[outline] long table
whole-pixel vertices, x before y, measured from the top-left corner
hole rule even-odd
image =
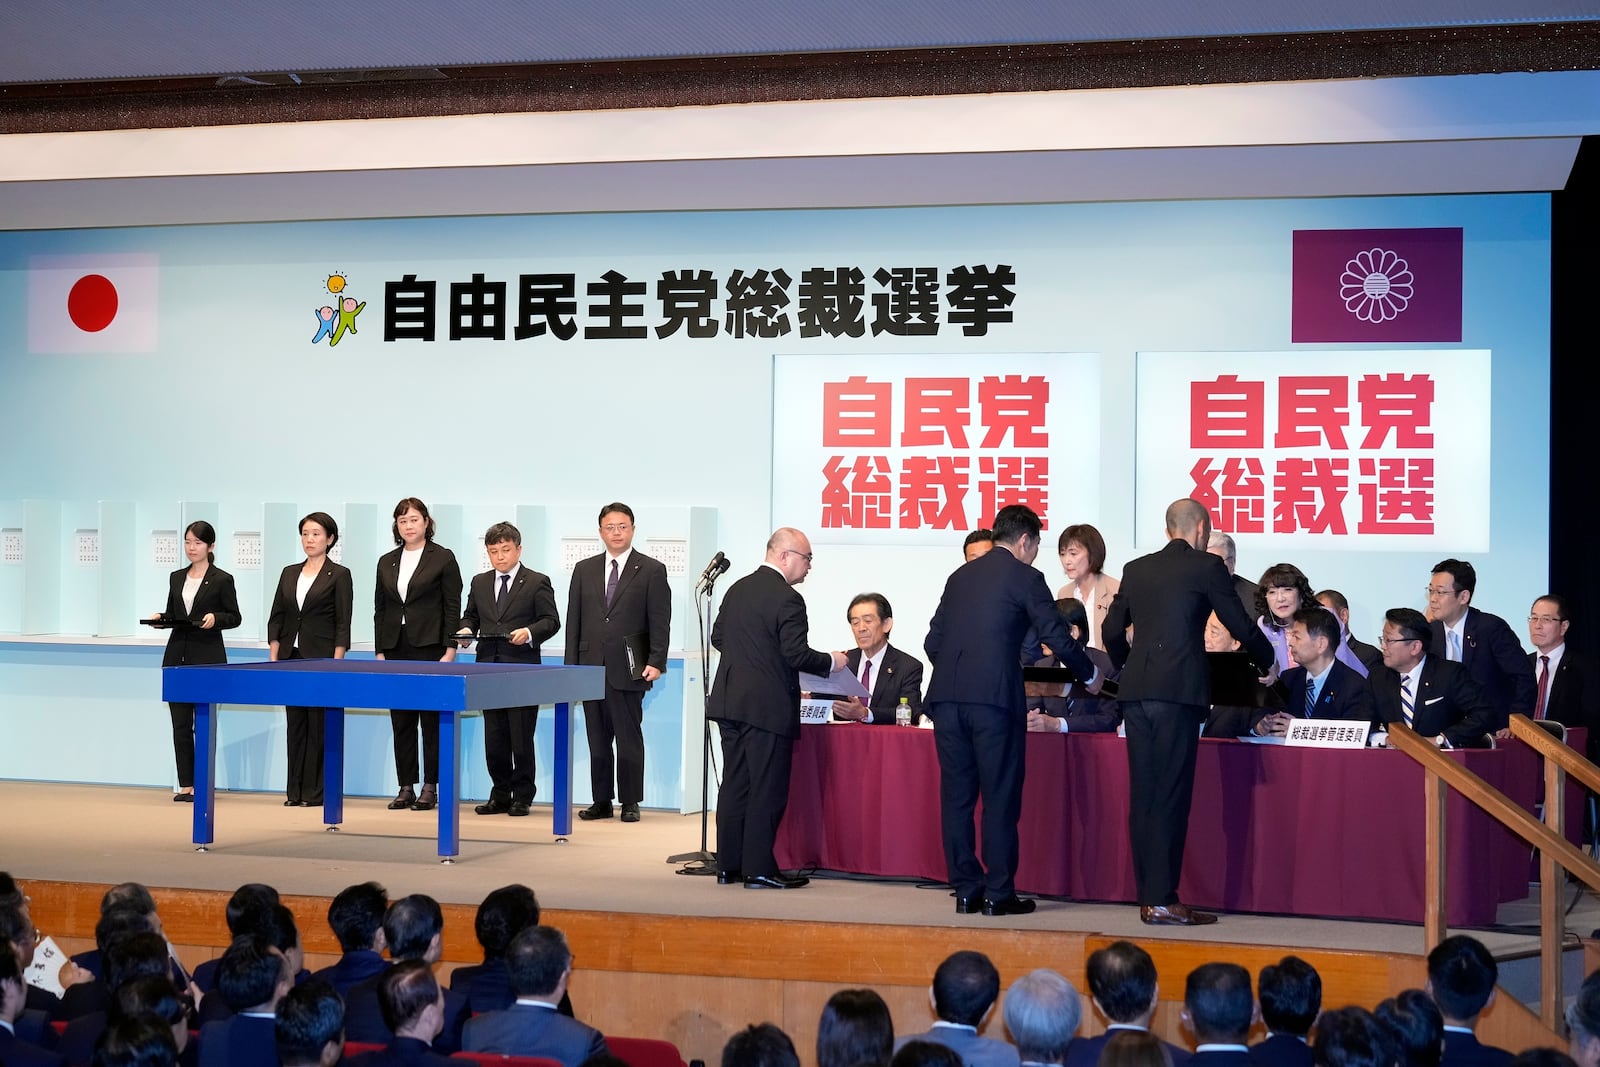
[[[1424,894],[1423,771],[1403,752],[1384,750],[1342,751],[1202,740],[1180,895],[1190,905],[1234,911],[1422,922]],[[807,726],[795,747],[788,808],[775,845],[779,866],[945,880],[939,816],[939,771],[931,730],[852,725]],[[1133,902],[1136,898],[1128,833],[1128,771],[1124,739],[1110,734],[1028,735],[1017,888],[1026,892],[1090,901]],[[1452,793],[1447,809],[1449,923],[1462,926],[1492,923],[1500,903],[1528,895],[1530,850],[1471,803]],[[1542,795],[1541,759],[1514,740],[1493,751],[1456,751],[1448,754],[1531,811]],[[1581,832],[1581,790],[1568,788],[1568,836]]]
[[[460,717],[470,711],[554,703],[555,718],[553,834],[562,839],[571,833],[573,723],[570,702],[604,696],[604,668],[592,666],[457,663],[332,659],[167,667],[162,671],[162,698],[169,702],[194,703],[196,744],[193,843],[203,852],[215,842],[216,705],[291,705],[325,709],[324,748],[324,823],[333,828],[343,821],[344,714],[346,708],[406,708],[439,712],[438,856],[448,863],[459,853]]]

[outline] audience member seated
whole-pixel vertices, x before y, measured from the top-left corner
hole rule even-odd
[[[1445,559],[1434,566],[1427,591],[1431,630],[1430,655],[1461,664],[1496,714],[1491,728],[1505,730],[1510,714],[1533,714],[1536,697],[1536,684],[1532,666],[1511,627],[1501,618],[1471,606],[1476,584],[1475,568],[1465,560]]]
[[[846,989],[835,993],[827,1002],[820,1017],[816,1049],[816,1067],[887,1067],[893,1054],[894,1038],[892,1019],[887,1005],[877,993],[868,989]]]
[[[1439,1067],[1443,1049],[1443,1017],[1431,997],[1424,990],[1410,989],[1380,1003],[1373,1014],[1395,1047],[1398,1067]]]
[[[1107,552],[1103,537],[1093,525],[1075,524],[1064,528],[1058,539],[1058,554],[1068,582],[1057,591],[1057,599],[1074,598],[1086,607],[1086,621],[1081,640],[1085,647],[1104,650],[1105,646],[1101,630],[1108,610],[1120,587],[1120,580],[1103,573]]]
[[[1310,583],[1298,567],[1288,563],[1279,563],[1267,569],[1258,584],[1256,612],[1259,627],[1273,645],[1279,675],[1293,665],[1288,640],[1288,631],[1297,612],[1303,609],[1318,607]],[[1335,657],[1364,678],[1368,675],[1368,667],[1340,641],[1335,648]]]
[[[334,1067],[342,1057],[344,1045],[344,1015],[343,1002],[334,987],[326,981],[312,979],[289,990],[279,1002],[276,1009],[274,1035],[276,1053],[281,1067]]]
[[[382,982],[402,962],[421,962],[431,967],[440,960],[443,923],[442,912],[436,900],[426,895],[414,894],[391,903],[385,916],[383,928],[392,964],[386,971],[353,987],[346,999],[345,1014],[347,1040],[378,1044],[388,1043],[395,1034],[385,1020],[379,995]],[[442,1028],[427,1039],[435,1052],[446,1055],[459,1049],[462,1029],[470,1013],[465,995],[445,990],[442,1011]]]
[[[438,1051],[434,1043],[446,1026],[446,992],[436,981],[429,961],[418,958],[396,962],[377,979],[374,991],[388,1037],[383,1048],[344,1060],[351,1067],[458,1067],[457,1063]]]
[[[140,883],[128,882],[113,886],[103,894],[100,904],[100,914],[104,916],[114,909],[127,908],[150,917],[149,930],[158,933],[162,932],[155,902],[148,889]],[[103,978],[101,960],[104,949],[98,942],[95,949],[74,955],[70,960],[79,970],[96,979]]]
[[[891,1060],[890,1067],[962,1067],[963,1061],[960,1055],[948,1046],[927,1040],[912,1040],[902,1045]]]
[[[327,920],[340,945],[342,955],[337,962],[313,974],[313,978],[327,983],[342,997],[347,996],[352,988],[362,982],[374,979],[388,967],[381,955],[387,945],[382,925],[388,906],[386,889],[378,883],[370,881],[347,887],[338,893],[329,906]],[[341,1004],[341,1026],[343,1019],[343,1008]]]
[[[206,1023],[200,1030],[200,1067],[276,1067],[275,1038],[276,1005],[293,985],[293,964],[275,944],[257,934],[243,934],[222,955],[217,971],[217,992],[235,1013],[225,1019]]]
[[[1068,686],[1053,683],[1025,682],[1028,710],[1027,728],[1031,732],[1115,732],[1120,724],[1120,714],[1115,699],[1088,693],[1081,680]],[[1056,601],[1057,610],[1072,637],[1082,643],[1087,620],[1084,604],[1075,598],[1063,598]],[[1118,673],[1107,654],[1100,649],[1086,646],[1084,650],[1104,679],[1113,679]],[[1048,654],[1034,662],[1034,666],[1053,667],[1062,666],[1056,656]]]
[[[985,554],[993,548],[993,537],[992,530],[985,528],[979,528],[970,532],[963,541],[963,550],[964,562],[969,562]]]
[[[112,1024],[125,1019],[152,1016],[167,1024],[172,1031],[181,1067],[198,1067],[198,1042],[191,1042],[190,1017],[191,1003],[187,994],[177,988],[170,976],[163,975],[136,979],[122,984],[115,992],[110,1019]]]
[[[246,935],[261,938],[280,953],[288,965],[291,985],[305,977],[303,970],[303,951],[293,913],[280,903],[248,912],[244,920]],[[206,997],[202,1000],[199,1018],[201,1025],[230,1018],[239,1009],[233,998],[224,995]]]
[[[1386,1029],[1367,1010],[1357,1007],[1349,1007],[1323,1013],[1317,1024],[1313,1056],[1314,1067],[1389,1067],[1396,1063],[1396,1049]]]
[[[515,1000],[505,959],[505,954],[513,938],[523,930],[539,924],[541,911],[534,891],[525,885],[514,884],[491,891],[479,906],[475,916],[475,935],[484,953],[483,964],[457,967],[450,976],[449,989],[467,997],[470,1011],[473,1015],[509,1007]],[[569,1017],[573,1015],[569,996],[564,993],[559,1006],[560,1013]]]
[[[103,1034],[93,1053],[92,1067],[176,1067],[179,1054],[170,1027],[154,1016],[140,1016],[135,1018],[120,1020]]]
[[[269,908],[280,903],[278,891],[274,887],[258,883],[249,883],[239,886],[230,897],[225,909],[225,919],[231,941],[250,931],[245,923],[250,911]],[[215,975],[221,956],[201,963],[194,969],[191,978],[202,994],[209,994],[215,986]]]
[[[1373,719],[1372,701],[1366,678],[1335,658],[1340,633],[1337,619],[1331,612],[1319,606],[1297,611],[1288,632],[1288,640],[1296,665],[1280,674],[1280,682],[1285,691],[1285,707],[1280,711],[1258,712],[1251,731],[1260,736],[1283,736],[1296,718],[1355,720],[1367,723]]]
[[[23,968],[15,953],[8,951],[0,951],[0,1063],[10,1067],[61,1067],[64,1061],[61,1056],[18,1037],[15,1025],[26,1009],[26,984],[23,978]]]
[[[936,970],[930,992],[930,1002],[937,1019],[930,1030],[897,1039],[896,1054],[911,1041],[927,1041],[946,1045],[958,1054],[966,1067],[1018,1067],[1018,1050],[1005,1042],[980,1036],[978,1032],[989,1016],[999,995],[1000,981],[998,972],[988,957],[978,951],[957,951],[944,960]]]
[[[1122,1032],[1147,1033],[1159,1002],[1158,975],[1153,959],[1143,948],[1127,940],[1119,940],[1092,953],[1086,963],[1086,976],[1092,1003],[1107,1024],[1106,1032],[1097,1036],[1076,1038],[1068,1049],[1066,1067],[1095,1067],[1110,1039]],[[1191,1056],[1187,1049],[1163,1042],[1173,1067],[1182,1067]]]
[[[1569,1032],[1568,1052],[1580,1067],[1600,1067],[1600,970],[1596,970],[1586,978],[1566,1012],[1565,1018]]]
[[[1223,559],[1226,568],[1232,579],[1236,594],[1248,617],[1256,617],[1260,613],[1257,604],[1257,583],[1237,573],[1237,554],[1234,539],[1228,534],[1214,529],[1209,536],[1206,551]]]
[[[1342,642],[1367,668],[1369,675],[1383,664],[1381,651],[1374,645],[1359,640],[1351,632],[1349,627],[1350,605],[1344,594],[1338,590],[1329,588],[1316,593],[1316,601],[1336,615],[1340,625]]]
[[[1427,991],[1438,1006],[1444,1022],[1444,1048],[1440,1067],[1505,1067],[1512,1057],[1509,1051],[1478,1042],[1474,1030],[1479,1015],[1495,1001],[1498,966],[1483,944],[1470,936],[1456,935],[1444,939],[1427,957]]]
[[[24,974],[34,960],[39,934],[32,920],[27,899],[20,891],[14,893],[6,892],[5,882],[15,887],[9,875],[0,872],[0,941],[0,949],[9,946]],[[52,992],[30,985],[25,985],[26,1002],[22,1016],[16,1021],[17,1036],[36,1044],[43,1044],[49,1020],[57,1016],[61,999]]]
[[[1183,1018],[1196,1040],[1196,1050],[1189,1060],[1189,1067],[1248,1067],[1250,1061],[1246,1038],[1258,1016],[1252,992],[1250,974],[1242,967],[1233,963],[1212,962],[1194,969],[1187,977],[1183,1013]]]
[[[1410,608],[1394,608],[1386,612],[1381,642],[1386,670],[1375,673],[1369,680],[1378,730],[1390,723],[1408,722],[1417,733],[1451,747],[1483,747],[1494,723],[1494,711],[1462,666],[1426,652],[1429,633],[1427,621],[1422,613]]]
[[[747,1027],[732,1036],[725,1044],[721,1059],[721,1067],[799,1067],[798,1056],[792,1041],[784,1031],[770,1022]]]
[[[111,941],[100,960],[106,978],[69,988],[68,995],[79,990],[90,991],[119,990],[128,983],[145,978],[171,978],[169,948],[164,938],[152,932],[143,932]],[[108,1029],[116,1000],[113,994],[105,993],[102,1007],[84,1013],[68,1021],[57,1047],[69,1063],[79,1067],[90,1062],[99,1037]]]
[[[1320,975],[1309,963],[1292,955],[1262,968],[1257,978],[1257,992],[1261,1017],[1268,1031],[1267,1038],[1249,1049],[1253,1067],[1311,1067],[1312,1056],[1307,1037],[1320,1012],[1322,993]]]
[[[1003,1021],[1016,1047],[1020,1064],[1064,1065],[1068,1048],[1072,1042],[1082,1018],[1082,1006],[1078,992],[1066,979],[1052,969],[1038,969],[1018,979],[1008,989],[1003,1008]]]
[[[506,962],[516,1000],[510,1007],[475,1016],[466,1022],[462,1038],[463,1050],[556,1059],[567,1067],[577,1067],[589,1056],[607,1052],[603,1036],[596,1030],[556,1011],[570,978],[572,958],[563,934],[553,927],[535,926],[516,934],[506,952]]]
[[[161,940],[163,960],[169,955],[164,938],[160,938],[154,913],[137,907],[119,905],[102,912],[95,928],[96,949],[93,954],[94,974],[76,964],[63,969],[63,983],[65,987],[56,1018],[69,1021],[97,1012],[105,1013],[110,1005],[110,987],[99,976],[105,957],[117,943],[139,935],[152,935]]]
[[[1120,1030],[1110,1036],[1103,1049],[1099,1062],[1099,1067],[1172,1067],[1172,1060],[1166,1044],[1151,1033],[1133,1030]]]
[[[847,667],[870,692],[870,700],[864,703],[858,696],[834,701],[832,711],[836,719],[891,725],[895,725],[897,708],[902,697],[909,702],[913,724],[921,719],[923,665],[919,659],[890,645],[888,639],[893,625],[892,608],[886,597],[878,593],[862,593],[853,598],[847,610],[847,618],[857,647],[847,652]]]

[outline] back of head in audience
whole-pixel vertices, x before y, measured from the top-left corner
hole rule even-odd
[[[730,1037],[722,1052],[721,1067],[799,1067],[799,1060],[793,1043],[786,1033],[771,1022],[749,1026]]]
[[[27,899],[20,886],[9,872],[0,871],[0,908],[20,908],[24,906]]]
[[[926,1040],[914,1040],[906,1043],[896,1052],[891,1062],[891,1067],[963,1067],[964,1061],[960,1054],[944,1044]]]
[[[949,956],[936,969],[931,989],[932,1004],[937,1017],[943,1021],[974,1027],[980,1026],[998,997],[1000,987],[999,972],[985,954],[964,949]]]
[[[1266,965],[1259,973],[1257,986],[1261,1018],[1271,1032],[1303,1037],[1307,1036],[1320,1011],[1322,991],[1319,973],[1306,961],[1292,955],[1285,957],[1276,964]]]
[[[1527,1049],[1516,1055],[1509,1062],[1508,1067],[1577,1067],[1573,1058],[1561,1050],[1549,1047],[1538,1047]]]
[[[0,951],[0,1022],[13,1023],[21,1014],[25,1005],[27,992],[23,976],[23,967],[16,954],[10,951]]]
[[[164,938],[158,934],[145,932],[130,935],[113,941],[105,951],[102,960],[102,972],[106,989],[114,991],[127,982],[144,977],[170,976],[169,949]]]
[[[1143,949],[1130,941],[1120,940],[1093,952],[1087,962],[1087,980],[1091,997],[1109,1022],[1147,1028],[1157,1006],[1157,972],[1152,957]]]
[[[817,1040],[816,1067],[887,1067],[893,1053],[894,1031],[889,1008],[877,993],[868,989],[846,989],[835,993],[827,1002],[820,1017]]]
[[[13,905],[0,905],[0,949],[9,946],[24,968],[31,964],[36,941],[36,932],[26,907]]]
[[[1008,990],[1003,1007],[1003,1020],[1023,1062],[1058,1065],[1064,1063],[1067,1046],[1076,1034],[1082,1015],[1081,1000],[1075,988],[1057,972],[1047,969],[1038,969],[1014,981]]]
[[[398,1037],[415,1037],[431,1043],[443,1028],[443,993],[428,963],[422,960],[405,960],[394,965],[380,977],[377,993],[381,1014],[388,1029]]]
[[[175,1067],[179,1053],[171,1029],[158,1018],[149,1015],[119,1021],[108,1026],[96,1043],[91,1067]]]
[[[474,925],[476,937],[484,952],[485,961],[504,957],[513,938],[523,930],[539,924],[540,908],[534,891],[525,885],[514,884],[493,890],[483,900],[476,913]]]
[[[382,937],[384,920],[388,905],[386,889],[377,883],[371,881],[347,887],[334,897],[328,909],[328,923],[339,942],[343,952],[368,951],[382,951],[386,944]]]
[[[135,979],[124,983],[115,990],[108,1017],[109,1021],[151,1016],[159,1019],[171,1028],[176,1046],[181,1054],[185,1050],[189,1038],[188,1016],[191,1005],[178,989],[169,974]]]
[[[216,990],[226,1004],[236,1012],[255,1011],[269,1011],[292,984],[293,974],[282,952],[264,937],[253,933],[237,937],[222,956],[217,969]]]
[[[140,883],[128,882],[116,885],[107,890],[101,900],[100,908],[102,915],[116,907],[130,907],[147,914],[153,914],[157,911],[155,902],[148,889]]]
[[[136,906],[122,906],[118,905],[102,913],[95,926],[96,948],[103,954],[117,941],[135,934],[160,932],[153,912],[142,910]]]
[[[1569,1031],[1569,1053],[1581,1067],[1600,1067],[1600,969],[1586,977],[1573,1001],[1566,1011],[1566,1020]]]
[[[393,960],[423,960],[429,963],[439,962],[443,921],[442,912],[436,900],[426,895],[414,894],[400,899],[391,904],[384,918],[383,927],[390,955]]]
[[[519,997],[529,997],[558,1002],[565,990],[572,959],[565,937],[557,928],[545,926],[534,926],[521,931],[512,940],[507,950],[506,959],[512,990]]]
[[[1249,972],[1237,964],[1215,962],[1205,964],[1191,971],[1187,978],[1184,1002],[1184,1015],[1199,1044],[1243,1044],[1256,1017]]]
[[[279,894],[273,886],[257,883],[248,883],[238,887],[230,897],[225,909],[225,918],[231,936],[236,937],[243,933],[250,932],[248,918],[252,913],[268,909],[280,903]]]
[[[282,1067],[331,1067],[341,1058],[344,1042],[344,1009],[342,1000],[332,986],[320,980],[312,980],[291,989],[278,1004],[275,1021],[275,1047]]]
[[[1470,936],[1456,935],[1445,939],[1429,953],[1427,959],[1428,991],[1438,1005],[1447,1025],[1471,1026],[1493,999],[1498,973],[1495,961],[1483,944]]]
[[[1395,1047],[1400,1067],[1438,1067],[1443,1051],[1443,1016],[1431,997],[1424,990],[1410,989],[1380,1003],[1374,1014]]]
[[[1124,1029],[1113,1030],[1103,1047],[1098,1062],[1098,1067],[1172,1067],[1171,1056],[1164,1042],[1147,1031]]]
[[[1359,1007],[1348,1007],[1323,1013],[1318,1021],[1313,1049],[1313,1063],[1318,1067],[1391,1067],[1397,1060],[1397,1050],[1385,1027],[1381,1026],[1371,1013]]]

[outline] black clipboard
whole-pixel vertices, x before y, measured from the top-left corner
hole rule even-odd
[[[1075,686],[1086,699],[1114,699],[1118,694],[1118,686],[1115,680],[1103,677],[1100,693],[1089,694],[1079,677],[1072,669],[1064,666],[1026,666],[1022,668],[1024,682],[1037,682]]]
[[[1210,674],[1211,704],[1215,706],[1238,707],[1262,709],[1279,709],[1285,705],[1285,693],[1281,683],[1263,686],[1259,669],[1247,653],[1240,651],[1206,653]]]
[[[153,619],[144,617],[139,620],[140,624],[156,629],[184,629],[193,628],[197,625],[189,618],[182,616],[170,617],[164,614]]]
[[[635,680],[642,680],[645,669],[649,664],[650,638],[648,632],[624,636],[622,640],[628,663],[629,676]]]

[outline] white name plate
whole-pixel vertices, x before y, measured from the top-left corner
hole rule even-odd
[[[825,724],[829,723],[831,716],[832,701],[821,699],[802,699],[800,706],[800,718],[802,724]]]
[[[1302,719],[1298,718],[1290,723],[1285,740],[1288,746],[1330,748],[1360,749],[1366,746],[1370,723],[1362,720]]]

